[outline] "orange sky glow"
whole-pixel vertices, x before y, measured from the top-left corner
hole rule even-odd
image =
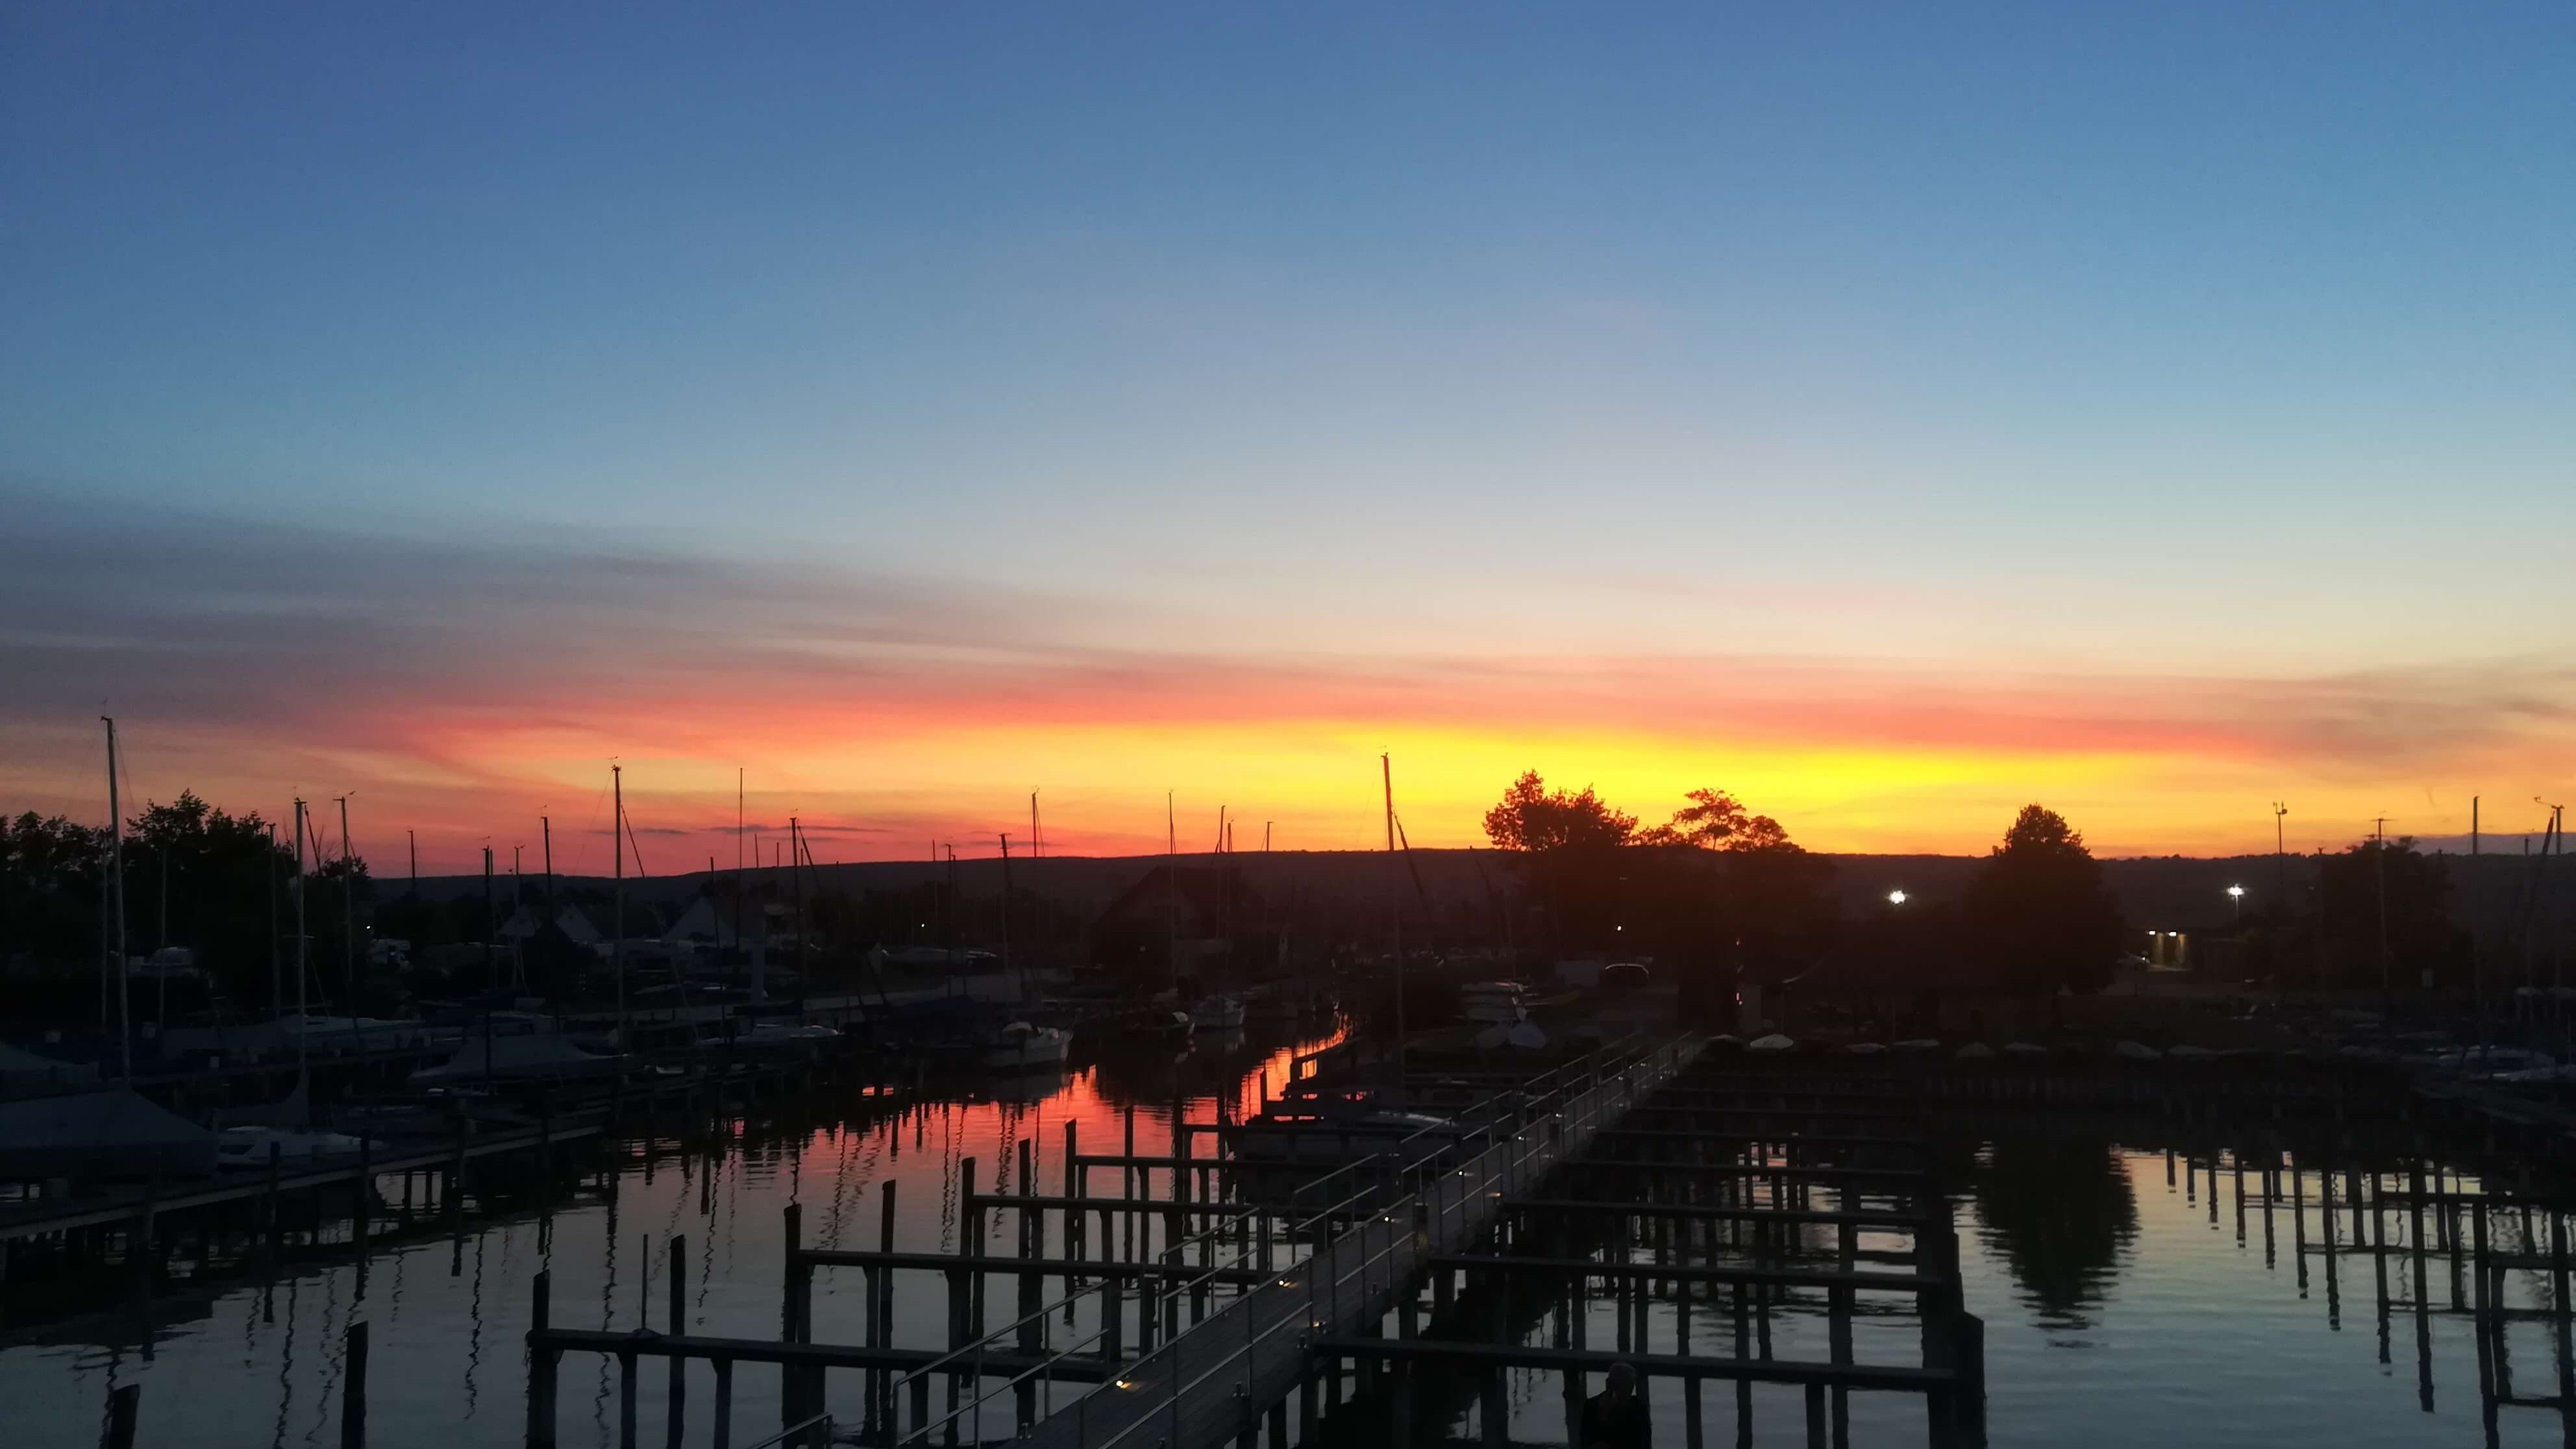
[[[994,854],[1005,831],[1024,845],[1033,789],[1053,854],[1161,851],[1170,791],[1183,850],[1212,848],[1221,806],[1237,821],[1236,848],[1344,849],[1382,845],[1377,757],[1393,756],[1398,813],[1415,846],[1481,845],[1481,812],[1526,768],[1657,822],[1701,785],[1728,790],[1813,850],[1982,853],[2024,802],[2060,809],[2107,855],[2269,851],[2273,800],[2288,802],[2291,848],[2342,847],[2387,817],[2392,834],[2464,836],[2474,794],[2491,836],[2511,836],[2576,789],[2559,740],[2576,716],[2576,673],[2548,650],[2467,655],[2424,666],[2134,649],[2040,653],[1998,634],[1942,641],[1911,656],[1781,648],[1758,616],[1707,619],[1708,649],[1666,637],[1625,645],[1606,624],[1586,642],[1451,621],[1384,637],[1286,605],[1198,611],[1102,596],[1016,594],[871,575],[665,557],[534,553],[208,522],[163,539],[145,527],[60,509],[6,521],[29,543],[16,583],[44,601],[47,628],[0,636],[18,687],[1,700],[0,808],[105,819],[101,712],[121,719],[128,798],[167,800],[186,788],[238,812],[351,795],[352,835],[383,876],[402,872],[412,831],[425,873],[478,870],[483,846],[538,869],[542,818],[552,819],[558,870],[606,873],[610,762],[620,763],[645,869],[658,875],[732,864],[737,769],[749,825],[769,837],[797,818],[821,862]],[[153,591],[98,591],[88,582],[136,550],[167,560]],[[304,560],[288,591],[268,563],[280,555]]]

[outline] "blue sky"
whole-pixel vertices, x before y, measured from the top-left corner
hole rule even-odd
[[[1773,654],[1998,669],[2270,678],[2504,662],[2553,674],[2571,645],[2554,545],[2576,527],[2576,14],[2562,5],[2123,6],[678,8],[18,7],[0,26],[0,486],[99,513],[652,554],[1078,596],[1096,642],[1227,655]]]

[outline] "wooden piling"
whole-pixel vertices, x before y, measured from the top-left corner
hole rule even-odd
[[[554,1449],[556,1442],[556,1396],[559,1353],[542,1345],[542,1336],[550,1325],[550,1273],[541,1270],[533,1281],[529,1346],[526,1443],[529,1449]]]
[[[101,1449],[133,1449],[139,1416],[140,1384],[126,1384],[111,1389],[108,1398],[106,1417],[100,1441]]]
[[[350,1325],[344,1334],[341,1449],[363,1449],[366,1441],[367,1385],[369,1342],[367,1321],[361,1320]]]
[[[619,1449],[637,1449],[637,1356],[631,1352],[617,1354],[619,1419],[618,1430]],[[783,1398],[792,1400],[792,1396],[783,1394]]]
[[[686,1235],[675,1234],[670,1237],[668,1246],[669,1262],[667,1276],[668,1308],[665,1330],[675,1337],[687,1334],[686,1279]],[[670,1449],[679,1449],[683,1439],[686,1391],[685,1358],[673,1354],[668,1363],[666,1442]]]
[[[711,1360],[715,1386],[711,1443],[714,1449],[730,1449],[730,1437],[732,1412],[733,1362],[730,1358],[718,1357]]]
[[[782,1227],[784,1260],[781,1338],[791,1342],[805,1342],[810,1319],[811,1271],[801,1259],[801,1204],[791,1202],[782,1208]]]

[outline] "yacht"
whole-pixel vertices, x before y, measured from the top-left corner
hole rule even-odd
[[[1058,1028],[1037,1026],[1025,1021],[1013,1021],[1002,1027],[984,1042],[980,1055],[981,1064],[990,1069],[1009,1071],[1053,1069],[1062,1065],[1069,1051],[1072,1035]]]
[[[1403,1108],[1384,1100],[1374,1086],[1352,1086],[1314,1090],[1284,1097],[1232,1130],[1232,1139],[1237,1156],[1267,1161],[1338,1164],[1397,1149],[1419,1156],[1445,1144],[1455,1127],[1449,1119]]]

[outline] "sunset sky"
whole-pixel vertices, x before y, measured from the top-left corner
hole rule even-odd
[[[990,853],[1038,789],[1057,850],[1161,849],[1170,789],[1185,849],[1211,844],[1219,805],[1288,848],[1374,845],[1381,751],[1415,845],[1467,844],[1510,776],[1529,767],[1653,817],[1718,784],[1818,849],[1982,851],[2026,799],[2057,806],[2109,854],[2269,850],[2278,799],[2295,849],[2395,831],[2520,833],[2576,790],[2576,12],[2565,5],[1605,6],[12,7],[0,30],[0,807],[105,818],[100,713],[120,718],[132,791],[264,810],[351,792],[357,847],[397,870],[406,828],[434,870],[556,830],[559,866],[604,870],[611,758],[655,874],[730,858],[737,767],[755,825],[810,824],[822,860]]]

